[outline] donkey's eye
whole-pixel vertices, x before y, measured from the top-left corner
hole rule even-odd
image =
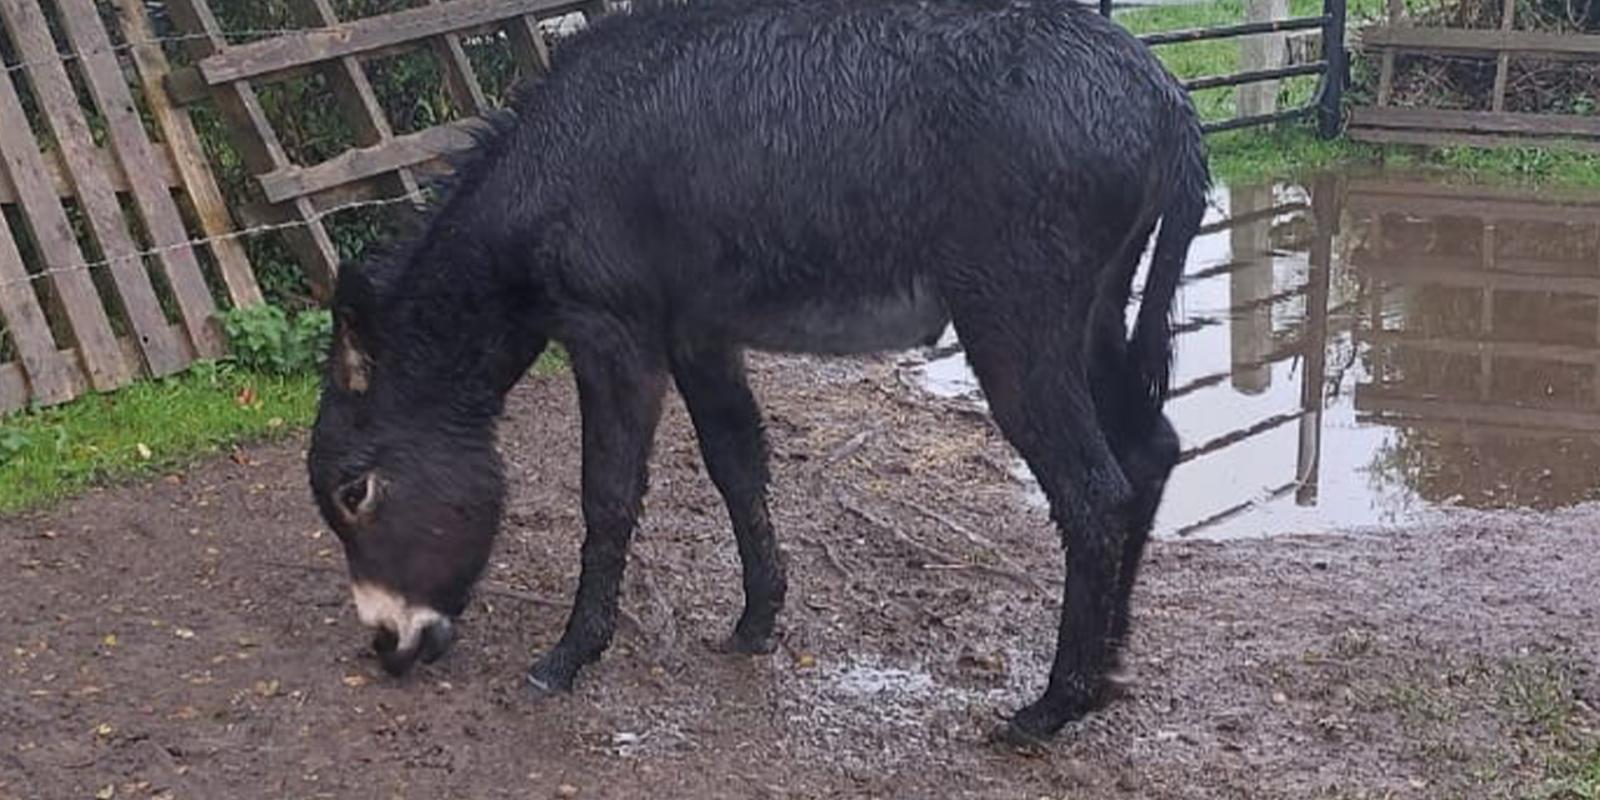
[[[370,473],[338,488],[334,496],[335,503],[348,522],[359,522],[373,514],[377,500],[378,487],[375,475]]]
[[[366,498],[367,488],[365,481],[358,481],[347,485],[340,490],[340,500],[345,509],[352,512],[359,508]]]

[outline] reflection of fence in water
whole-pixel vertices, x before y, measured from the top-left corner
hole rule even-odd
[[[1302,504],[1315,503],[1319,458],[1319,437],[1333,236],[1336,216],[1321,211],[1334,205],[1335,183],[1323,179],[1301,197],[1280,198],[1272,187],[1240,187],[1227,190],[1227,216],[1204,227],[1182,289],[1185,316],[1178,327],[1178,366],[1170,411],[1187,445],[1173,483],[1205,481],[1219,491],[1173,492],[1182,508],[1164,508],[1158,527],[1181,536],[1205,529],[1291,494]],[[1278,476],[1257,464],[1242,469],[1237,456],[1298,423],[1294,460]],[[1278,373],[1291,372],[1295,384],[1284,387]],[[1229,426],[1226,430],[1206,430],[1220,421]]]
[[[1370,230],[1363,247],[1351,251],[1351,264],[1380,288],[1365,300],[1368,320],[1361,335],[1368,347],[1372,380],[1356,389],[1355,406],[1361,420],[1400,427],[1403,432],[1383,462],[1428,501],[1452,499],[1467,505],[1553,507],[1585,499],[1594,491],[1600,455],[1600,201],[1574,202],[1524,196],[1485,199],[1483,192],[1433,187],[1400,187],[1355,183],[1349,189],[1351,215],[1364,215]]]
[[[1593,205],[1548,203],[1433,187],[1324,180],[1311,187],[1309,205],[1259,187],[1228,190],[1228,217],[1208,227],[1185,282],[1177,375],[1171,411],[1187,446],[1157,528],[1175,535],[1251,526],[1243,520],[1257,509],[1297,507],[1312,513],[1293,524],[1334,525],[1380,520],[1380,502],[1555,506],[1585,498],[1600,463],[1600,379],[1600,210]],[[1340,462],[1368,471],[1369,487],[1355,489],[1344,475],[1342,493],[1319,510],[1324,433],[1335,433]],[[1341,217],[1349,227],[1345,261],[1333,263]]]

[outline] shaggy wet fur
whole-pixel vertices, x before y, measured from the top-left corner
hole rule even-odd
[[[311,482],[323,512],[343,539],[353,576],[454,617],[489,554],[505,494],[492,440],[504,395],[551,340],[569,351],[583,415],[582,507],[587,527],[578,595],[564,637],[529,670],[537,691],[564,690],[611,642],[625,557],[648,483],[647,467],[664,391],[674,382],[689,408],[709,474],[724,497],[744,569],[745,608],[727,645],[734,652],[771,652],[787,585],[767,508],[767,456],[759,409],[744,378],[746,348],[844,355],[924,344],[953,322],[999,427],[1043,486],[1065,544],[1068,577],[1057,652],[1046,692],[1000,732],[1013,741],[1044,738],[1097,704],[1126,630],[1128,598],[1153,515],[1179,446],[1160,409],[1168,381],[1170,300],[1203,211],[1208,180],[1198,120],[1185,93],[1142,44],[1108,21],[1065,0],[696,0],[609,18],[560,46],[551,74],[525,88],[512,118],[494,125],[418,235],[380,261],[343,271],[335,294],[336,340],[310,458]],[[1138,263],[1160,225],[1132,337],[1123,321]],[[410,654],[389,654],[402,671]]]

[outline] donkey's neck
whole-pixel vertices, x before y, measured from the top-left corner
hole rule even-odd
[[[505,394],[544,349],[545,337],[538,324],[537,291],[525,265],[509,263],[506,254],[520,250],[511,227],[471,216],[471,208],[454,202],[434,221],[420,246],[406,259],[389,292],[391,306],[385,310],[392,336],[387,348],[393,389],[400,404],[430,413],[444,412],[466,421],[497,416]]]

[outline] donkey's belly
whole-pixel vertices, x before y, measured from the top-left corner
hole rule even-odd
[[[854,355],[915,347],[936,341],[950,320],[946,306],[935,293],[919,284],[906,291],[843,299],[808,298],[746,310],[735,323],[734,335],[746,345],[759,350],[837,355]]]

